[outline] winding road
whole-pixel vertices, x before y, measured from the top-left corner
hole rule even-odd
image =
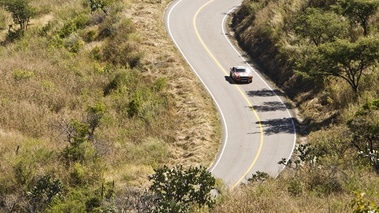
[[[230,12],[240,5],[241,0],[177,0],[172,2],[166,11],[165,17],[166,29],[173,41],[195,73],[205,86],[217,106],[223,127],[223,140],[218,155],[209,170],[216,178],[221,178],[231,189],[250,178],[258,171],[267,173],[275,178],[282,170],[283,166],[277,163],[284,158],[289,159],[291,155],[296,142],[296,132],[293,118],[288,104],[284,102],[284,96],[280,91],[275,89],[252,67],[254,80],[252,84],[235,84],[229,77],[229,68],[235,65],[241,65],[250,66],[237,48],[233,46],[227,36],[226,23]]]

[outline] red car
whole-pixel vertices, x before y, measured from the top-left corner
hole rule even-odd
[[[242,82],[251,83],[253,78],[253,77],[251,73],[250,69],[244,66],[235,66],[231,68],[230,69],[230,77],[233,81],[238,82]]]

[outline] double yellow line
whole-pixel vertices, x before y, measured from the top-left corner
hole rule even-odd
[[[260,119],[256,111],[244,92],[241,89],[237,84],[236,87],[240,93],[244,98],[248,104],[257,120],[260,130],[260,140],[259,147],[253,161],[249,167],[243,175],[237,182],[232,185],[231,189],[234,189],[248,174],[255,164],[259,157],[263,147],[264,135],[263,128],[261,124]],[[206,45],[201,37],[199,33],[196,25],[196,21],[197,17],[201,10],[202,10],[208,5],[214,1],[215,0],[210,0],[212,1],[209,1],[197,10],[193,19],[193,26],[195,30],[197,36],[202,45],[207,52],[214,61],[226,76],[229,73],[223,68],[219,62],[211,52]]]

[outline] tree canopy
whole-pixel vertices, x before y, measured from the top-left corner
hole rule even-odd
[[[323,44],[312,50],[307,52],[307,56],[299,61],[298,65],[301,70],[311,75],[315,75],[332,76],[340,78],[346,81],[351,87],[354,93],[358,93],[359,86],[362,75],[377,63],[379,56],[379,40],[376,38],[369,38],[361,37],[355,43],[345,39],[337,39],[336,41]]]
[[[323,43],[328,42],[334,41],[337,37],[341,38],[346,37],[348,28],[348,23],[341,17],[337,14],[331,11],[324,11],[320,9],[316,8],[307,8],[304,13],[300,14],[295,20],[294,27],[296,33],[305,38],[310,40],[313,44],[317,46]]]

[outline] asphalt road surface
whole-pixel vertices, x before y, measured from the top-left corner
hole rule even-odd
[[[223,129],[223,140],[218,154],[209,170],[217,178],[223,179],[229,187],[233,188],[245,181],[258,171],[267,173],[274,178],[283,170],[283,166],[277,163],[284,158],[290,159],[296,140],[296,132],[294,122],[290,111],[284,101],[283,94],[268,83],[257,70],[251,67],[253,71],[253,82],[249,84],[236,84],[229,77],[229,68],[236,65],[250,66],[241,55],[242,54],[228,39],[226,28],[226,23],[228,19],[228,14],[239,6],[242,0],[176,0],[167,8],[165,18],[167,32],[192,69],[202,82],[212,97],[219,111]]]

